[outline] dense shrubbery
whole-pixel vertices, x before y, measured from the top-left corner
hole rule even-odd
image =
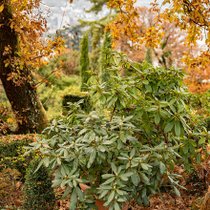
[[[18,191],[17,186],[24,182],[24,201],[24,209],[28,210],[35,209],[39,210],[41,209],[46,210],[50,210],[54,209],[55,201],[55,196],[51,186],[52,185],[51,180],[48,175],[48,171],[45,167],[41,167],[36,173],[34,173],[38,165],[39,161],[36,159],[34,154],[26,154],[26,147],[35,140],[35,135],[11,135],[7,136],[1,136],[0,139],[0,207],[7,205],[11,206],[13,205],[17,205],[16,201],[13,196],[18,196],[19,201],[19,205],[21,205],[21,198],[20,188]]]
[[[34,135],[7,135],[9,136],[0,137],[0,171],[6,168],[10,168],[18,170],[21,174],[22,178],[25,174],[25,172],[28,165],[31,159],[31,155],[24,156],[24,153],[27,151],[23,148],[26,146],[34,140]]]
[[[189,95],[182,83],[184,74],[179,70],[173,69],[155,68],[148,64],[132,63],[120,54],[112,54],[109,80],[102,84],[92,78],[92,99],[97,110],[86,114],[81,110],[79,104],[72,104],[68,116],[52,122],[51,126],[45,130],[46,137],[32,144],[32,151],[36,151],[43,156],[39,166],[43,164],[55,171],[54,186],[66,187],[66,194],[71,194],[71,209],[75,209],[78,203],[88,206],[93,205],[93,194],[105,201],[105,205],[114,210],[121,209],[122,204],[131,199],[135,198],[139,204],[148,204],[148,199],[151,194],[159,191],[162,185],[170,185],[178,195],[179,193],[178,175],[173,172],[175,165],[183,165],[188,169],[192,169],[195,158],[200,156],[199,150],[205,152],[205,147],[208,141],[208,133],[205,127],[199,124],[199,120],[187,103]],[[86,183],[92,187],[88,192],[88,200],[80,188],[80,183]],[[123,68],[127,75],[120,76],[119,70]]]
[[[21,202],[21,196],[20,189],[18,189],[18,185],[24,181],[24,177],[26,172],[26,170],[33,156],[32,154],[24,155],[26,151],[24,148],[26,146],[30,143],[34,141],[35,136],[33,135],[9,135],[5,136],[0,136],[0,207],[6,206],[6,204],[10,206],[15,205],[19,202],[19,206]],[[15,197],[16,199],[13,198]]]
[[[24,191],[24,203],[23,208],[26,210],[53,210],[55,205],[55,196],[51,186],[52,185],[51,180],[49,177],[47,169],[43,166],[39,168],[39,170],[35,172],[36,169],[39,163],[38,159],[34,159],[28,166],[25,178]]]
[[[63,108],[63,112],[66,113],[69,111],[70,107],[69,108],[69,103],[76,103],[80,101],[80,105],[83,110],[86,111],[90,111],[91,109],[91,105],[90,98],[88,94],[89,93],[81,92],[80,93],[74,94],[70,94],[64,95],[62,103]]]

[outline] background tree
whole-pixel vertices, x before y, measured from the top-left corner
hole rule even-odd
[[[47,122],[45,113],[41,103],[38,98],[36,91],[35,86],[31,72],[31,66],[25,64],[23,52],[27,49],[22,47],[29,41],[25,37],[28,31],[19,23],[20,29],[15,23],[16,20],[18,22],[19,18],[24,18],[17,15],[17,13],[12,14],[14,7],[17,6],[16,11],[20,12],[20,10],[18,11],[20,4],[16,5],[14,0],[12,5],[10,0],[1,0],[0,3],[1,7],[0,16],[0,41],[1,39],[0,48],[0,78],[2,82],[4,89],[9,100],[13,111],[16,117],[18,128],[18,132],[22,133],[31,132],[40,132],[45,126]],[[21,6],[30,12],[32,8],[38,6],[38,0],[32,3],[26,7],[27,1]],[[26,26],[29,20],[28,16],[24,17]],[[20,41],[25,39],[25,43]],[[34,33],[35,29],[30,33]],[[30,53],[32,49],[26,53]],[[33,24],[33,19],[31,19],[32,24]],[[21,53],[20,48],[22,48],[22,52]]]
[[[86,32],[81,41],[80,48],[80,66],[81,82],[81,91],[87,91],[88,89],[87,83],[90,77],[89,59],[89,46],[88,41],[89,43],[88,32],[87,34]]]
[[[182,0],[183,1],[175,0],[166,0],[162,2],[162,6],[166,6],[164,10],[160,10],[159,4],[154,0],[152,10],[155,14],[153,20],[155,20],[155,24],[151,25],[145,29],[144,33],[140,37],[138,34],[139,27],[137,23],[139,18],[138,9],[134,6],[135,0],[116,0],[112,1],[110,0],[107,4],[108,7],[115,9],[119,11],[115,18],[113,20],[108,26],[111,32],[113,39],[113,41],[118,40],[121,34],[126,34],[129,39],[133,44],[138,45],[144,43],[148,47],[153,49],[157,47],[162,42],[164,35],[164,26],[163,22],[167,22],[173,24],[180,30],[184,30],[186,34],[183,42],[189,47],[197,45],[198,41],[205,41],[206,45],[205,50],[200,50],[199,53],[194,54],[193,51],[191,53],[187,52],[184,58],[185,63],[190,66],[191,60],[195,68],[195,59],[199,60],[196,66],[200,66],[200,61],[205,67],[208,60],[208,65],[210,59],[209,50],[210,37],[209,28],[209,21],[210,17],[209,8],[209,0],[196,0],[192,1]]]
[[[107,83],[110,77],[110,72],[109,72],[111,64],[112,48],[112,46],[111,37],[109,33],[105,33],[104,38],[103,44],[101,49],[100,62],[100,78],[101,82],[106,84],[107,87]]]
[[[103,37],[104,31],[104,25],[102,24],[94,24],[91,28],[91,44],[90,61],[91,69],[94,74],[98,75],[99,63],[100,54],[101,46],[101,37]]]

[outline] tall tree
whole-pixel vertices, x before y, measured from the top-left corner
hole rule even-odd
[[[80,66],[81,82],[81,91],[86,91],[88,90],[88,86],[87,83],[90,77],[89,60],[89,54],[88,33],[85,33],[81,41],[80,48]]]
[[[0,0],[0,41],[0,77],[7,96],[11,104],[12,109],[16,117],[18,128],[18,132],[22,133],[31,132],[39,132],[46,126],[47,120],[44,110],[41,103],[38,98],[30,68],[25,65],[22,66],[17,60],[21,58],[21,55],[19,49],[20,45],[19,40],[19,35],[12,25],[13,16],[12,13],[12,8],[9,0]]]
[[[168,0],[162,1],[162,5],[166,8],[161,10],[157,0],[154,0],[152,11],[155,11],[157,15],[155,15],[155,24],[147,28],[144,33],[140,36],[138,35],[139,27],[137,23],[139,18],[138,9],[134,6],[135,0],[109,0],[107,5],[111,8],[119,11],[117,15],[109,25],[110,30],[114,41],[119,39],[122,34],[126,34],[133,43],[136,44],[145,43],[146,47],[155,48],[161,43],[164,35],[164,26],[162,23],[166,21],[176,25],[180,30],[184,30],[186,34],[184,42],[190,47],[193,45],[197,45],[198,41],[205,41],[206,45],[206,50],[201,50],[196,56],[192,53],[186,53],[185,59],[185,63],[190,67],[192,63],[195,68],[195,64],[199,67],[202,61],[202,65],[206,66],[206,60],[210,61],[209,60],[210,56],[209,50],[210,44],[210,30],[209,21],[210,17],[209,8],[210,0],[194,0],[190,1],[186,0]],[[197,64],[194,62],[194,58],[199,60]],[[195,58],[198,54],[200,56]]]
[[[109,33],[105,33],[104,38],[104,39],[101,51],[100,60],[100,76],[101,82],[106,84],[107,87],[107,83],[110,77],[110,73],[109,70],[111,65],[111,56],[112,48],[111,37]]]

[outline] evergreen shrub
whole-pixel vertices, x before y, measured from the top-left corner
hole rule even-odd
[[[34,135],[9,135],[7,136],[1,136],[0,139],[0,171],[6,168],[10,168],[17,169],[22,175],[22,177],[24,177],[26,170],[27,167],[29,163],[32,158],[31,154],[24,156],[25,151],[24,147],[30,145],[28,144],[34,141]]]
[[[89,79],[91,75],[90,73],[90,69],[89,52],[88,33],[86,33],[83,37],[80,44],[80,67],[81,85],[81,91],[87,91],[88,89],[88,84],[87,84]]]
[[[69,103],[75,103],[81,101],[80,106],[82,107],[80,108],[86,111],[89,111],[91,107],[89,95],[84,93],[78,93],[76,94],[69,94],[64,96],[62,101],[63,113],[67,113],[69,110]]]
[[[37,166],[38,168],[39,160],[37,159],[33,159],[35,160],[32,160],[27,169],[25,178],[24,191],[24,202],[23,206],[24,210],[53,210],[55,205],[55,196],[53,190],[51,186],[52,184],[47,169],[43,166],[41,166],[36,172]]]
[[[176,69],[165,69],[161,67],[156,68],[146,63],[140,64],[129,61],[124,55],[117,53],[112,53],[109,66],[110,73],[109,79],[102,83],[95,82],[91,86],[91,100],[98,105],[98,109],[85,114],[78,103],[71,103],[68,115],[53,122],[45,131],[46,136],[31,144],[31,152],[37,151],[43,157],[39,164],[49,167],[54,173],[53,187],[66,187],[65,195],[71,195],[70,206],[71,210],[77,209],[79,203],[85,203],[85,209],[90,209],[96,197],[104,201],[104,205],[111,210],[119,210],[123,208],[123,204],[134,199],[139,204],[148,205],[150,195],[160,192],[162,186],[170,187],[176,194],[180,195],[179,189],[183,187],[179,183],[179,175],[175,173],[175,166],[183,167],[187,170],[191,169],[195,160],[199,161],[200,150],[204,155],[206,147],[209,143],[208,132],[204,126],[195,126],[199,121],[192,107],[187,103],[189,94],[183,83],[183,71]],[[85,183],[91,187],[88,191],[82,192],[80,185]],[[119,73],[123,67],[131,73],[125,77]]]

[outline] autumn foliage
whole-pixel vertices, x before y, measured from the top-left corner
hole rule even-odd
[[[207,81],[210,75],[209,70],[210,63],[209,54],[210,39],[209,26],[210,13],[209,12],[209,0],[195,0],[191,1],[185,0],[166,0],[162,2],[163,9],[160,9],[158,1],[153,1],[150,10],[153,17],[147,18],[146,23],[143,19],[145,11],[137,8],[134,5],[136,1],[134,0],[116,0],[112,1],[110,0],[107,5],[111,8],[117,10],[117,14],[111,23],[107,27],[111,32],[114,41],[113,45],[120,41],[122,36],[132,43],[132,47],[138,47],[142,50],[142,44],[148,48],[154,49],[155,55],[160,58],[162,57],[164,52],[160,53],[160,45],[164,49],[163,45],[167,43],[171,38],[171,44],[178,43],[182,43],[181,48],[179,47],[178,52],[179,50],[178,60],[183,62],[182,67],[184,67],[188,74],[187,83],[193,92],[197,91],[201,92],[207,90],[209,87],[208,81],[203,83],[202,80]],[[159,63],[167,67],[166,62],[164,62],[159,59]],[[205,43],[204,47],[200,48],[200,43]],[[177,54],[173,52],[173,60]],[[171,28],[175,28],[177,31],[171,31]],[[177,32],[178,29],[178,36],[175,36]],[[171,33],[172,37],[167,32]]]

